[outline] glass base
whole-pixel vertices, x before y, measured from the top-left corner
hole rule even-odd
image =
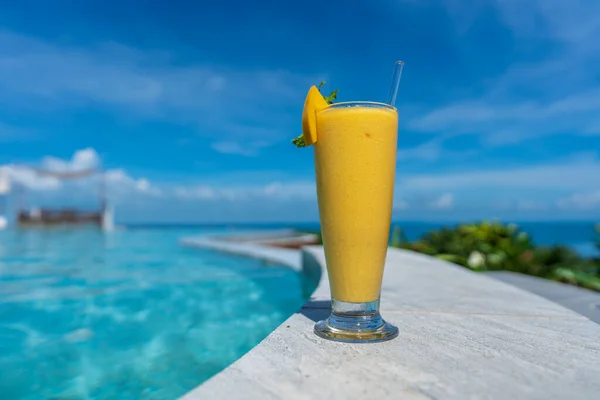
[[[332,313],[328,319],[317,322],[314,328],[314,333],[325,339],[341,342],[356,343],[367,343],[387,341],[393,339],[398,336],[399,331],[397,327],[390,324],[383,320],[379,313],[379,299],[373,302],[363,303],[355,303],[343,302],[332,300]]]

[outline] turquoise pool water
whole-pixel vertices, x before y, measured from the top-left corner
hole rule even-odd
[[[0,394],[3,399],[173,399],[196,386],[243,355],[302,305],[305,300],[302,277],[286,267],[264,265],[259,261],[229,256],[204,250],[183,248],[177,243],[180,237],[201,233],[197,230],[134,229],[104,234],[95,230],[0,231]]]

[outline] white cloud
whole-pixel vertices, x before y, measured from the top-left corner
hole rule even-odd
[[[159,196],[163,194],[163,190],[155,186],[146,178],[135,178],[130,175],[123,169],[119,168],[120,169],[110,169],[104,172],[104,176],[109,196],[120,198],[123,198],[129,195],[144,195]]]
[[[445,173],[423,174],[410,176],[403,179],[399,184],[412,189],[443,189],[476,188],[494,188],[499,190],[520,188],[537,189],[570,189],[581,190],[597,183],[600,176],[600,163],[596,160],[583,160],[569,163],[545,164],[514,168]]]
[[[198,199],[211,200],[216,199],[218,195],[212,187],[204,185],[199,186],[189,187],[176,187],[174,190],[174,196],[185,199]]]
[[[419,161],[432,162],[440,159],[441,158],[461,158],[470,155],[477,154],[477,150],[451,150],[444,148],[443,143],[446,140],[457,135],[454,134],[441,134],[432,139],[414,147],[398,149],[397,156],[397,162],[401,163],[415,160]]]
[[[406,201],[401,199],[396,201],[393,204],[393,209],[396,210],[405,210],[409,208],[409,203]]]
[[[450,209],[453,207],[454,203],[454,198],[453,194],[449,193],[445,193],[438,198],[430,202],[429,205],[430,208],[443,210],[444,209]]]
[[[27,165],[9,164],[4,166],[12,183],[31,191],[38,192],[43,196],[45,192],[57,192],[64,188],[64,196],[71,196],[74,189],[84,195],[92,192],[97,193],[99,184],[101,161],[97,152],[91,148],[86,148],[75,152],[70,160],[66,160],[51,156],[43,157],[39,167],[35,165]],[[161,190],[153,186],[147,178],[134,178],[121,169],[110,169],[103,172],[109,197],[121,197],[132,194],[155,195],[162,194]],[[38,171],[63,172],[82,172],[95,169],[97,173],[72,180],[62,180],[55,176],[45,174]]]
[[[127,174],[124,169],[118,168],[120,169],[111,169],[105,172],[104,177],[107,184],[118,184],[123,183],[132,184],[135,182],[134,179]]]
[[[576,193],[564,199],[560,199],[557,203],[558,207],[562,209],[577,210],[583,210],[600,209],[600,189],[595,191],[591,191],[580,193]]]
[[[163,191],[152,184],[150,182],[147,178],[140,178],[136,180],[135,181],[135,189],[141,193],[148,194],[146,195],[161,196],[163,193]]]
[[[316,199],[316,187],[314,181],[284,180],[260,184],[251,184],[241,176],[236,181],[228,183],[174,185],[170,182],[156,183],[145,177],[134,177],[121,167],[104,171],[104,178],[109,199],[118,202],[125,202],[142,197],[159,197],[173,201],[182,200],[227,201],[250,200],[254,199],[283,201]],[[7,172],[12,182],[19,184],[43,197],[51,192],[54,199],[61,196],[67,197],[75,195],[82,197],[97,194],[100,186],[100,173],[70,181],[65,181],[49,175],[39,174],[37,170],[28,166],[7,165],[2,166]],[[88,148],[75,152],[72,158],[68,160],[48,156],[43,158],[40,169],[61,172],[83,171],[101,164],[100,158],[94,149]]]
[[[272,198],[295,199],[311,199],[316,198],[316,185],[314,182],[302,181],[298,181],[294,182],[274,182],[264,186],[262,190],[265,196]]]
[[[401,162],[413,160],[433,161],[438,159],[442,153],[443,149],[441,145],[441,141],[435,139],[411,148],[402,148],[398,150],[397,155],[397,161]]]
[[[514,104],[506,104],[494,102],[486,99],[452,104],[433,111],[411,121],[410,125],[412,129],[433,132],[439,130],[449,130],[456,133],[479,134],[486,136],[487,143],[491,145],[499,145],[517,143],[527,138],[559,133],[578,134],[587,134],[600,124],[600,116],[597,112],[600,107],[600,88],[577,93],[567,97],[553,100],[545,103],[535,102],[528,100]]]
[[[597,178],[600,174],[600,162],[593,158],[554,165],[542,165],[513,169],[406,176],[398,180],[397,187],[402,189],[393,205],[395,211],[415,208],[417,213],[429,210],[477,210],[485,212],[495,210],[532,213],[551,210],[600,210],[600,191],[589,190],[590,185],[597,185]],[[264,176],[250,178],[242,175],[226,179],[222,177],[209,183],[177,185],[168,182],[156,183],[145,177],[135,177],[123,169],[109,169],[104,173],[109,199],[119,209],[142,206],[151,206],[160,209],[164,206],[189,209],[197,203],[215,210],[234,210],[245,209],[250,215],[252,206],[267,210],[272,206],[285,213],[285,205],[311,204],[309,209],[314,212],[316,201],[316,186],[313,180],[293,180],[280,179],[265,183]],[[32,200],[29,204],[44,205],[48,199],[55,204],[76,201],[95,202],[99,188],[97,177],[84,178],[69,189],[69,183],[54,178],[37,175],[33,170],[9,164],[5,168],[13,180],[29,188],[28,197]],[[46,156],[43,160],[54,160],[44,165],[60,170],[78,171],[87,166],[99,163],[97,154],[92,148],[76,152],[68,161]],[[576,189],[577,193],[556,202],[557,197],[541,199],[527,196],[524,189],[563,191]],[[485,200],[487,208],[480,203],[456,202],[457,195],[468,202],[473,189],[492,198]],[[512,193],[519,198],[505,197],[505,193]],[[431,193],[442,193],[435,198]],[[413,199],[409,204],[405,196]],[[489,189],[481,191],[482,186]]]
[[[290,132],[289,128],[297,117],[290,109],[290,105],[300,105],[308,86],[320,80],[324,76],[309,76],[281,70],[238,70],[210,64],[173,65],[170,55],[159,51],[140,51],[112,43],[84,47],[57,45],[6,31],[0,30],[0,103],[6,108],[14,107],[44,111],[59,108],[75,108],[101,104],[118,114],[126,112],[127,118],[160,119],[178,123],[192,124],[198,127],[198,134],[207,139],[226,137],[217,147],[236,154],[258,150],[277,141],[293,137],[298,132]],[[229,142],[236,143],[249,142],[248,148],[222,144]],[[257,126],[261,129],[260,145],[255,142]]]
[[[588,41],[591,35],[600,30],[600,6],[595,0],[575,0],[566,2],[562,0],[495,0],[503,18],[516,33],[523,37],[549,37],[567,43],[577,43]]]
[[[42,161],[42,169],[54,172],[73,172],[89,170],[95,170],[101,166],[100,158],[97,152],[91,148],[88,148],[76,151],[70,160],[64,160],[50,156],[45,157]]]
[[[11,181],[18,185],[30,190],[39,191],[54,191],[60,189],[66,182],[55,176],[44,174],[37,171],[44,171],[64,173],[65,172],[82,172],[97,169],[101,165],[99,156],[95,150],[91,148],[87,148],[76,151],[70,160],[65,160],[51,156],[47,156],[43,158],[39,166],[31,165],[9,164],[5,166]],[[77,183],[82,184],[87,184],[90,180],[97,179],[97,176],[83,178]]]
[[[522,211],[536,211],[545,210],[549,207],[544,203],[539,201],[531,200],[518,200],[516,204],[516,209]]]
[[[141,191],[147,191],[150,189],[150,185],[149,181],[145,178],[141,178],[136,181],[136,188]]]
[[[282,200],[297,200],[312,199],[316,198],[316,187],[314,182],[304,181],[292,181],[290,182],[275,182],[260,185],[236,184],[224,186],[210,185],[189,186],[185,187],[181,186],[177,187],[173,190],[173,194],[177,197],[184,199],[223,200],[235,201],[236,200],[259,199]]]
[[[211,148],[216,151],[223,154],[241,155],[248,157],[257,156],[261,149],[268,147],[273,143],[269,139],[280,136],[285,132],[287,140],[293,138],[296,134],[285,129],[275,128],[266,124],[263,126],[246,126],[236,123],[224,122],[221,129],[228,132],[244,132],[244,138],[230,138],[226,140],[222,140],[216,141],[211,144]]]
[[[234,154],[246,156],[256,156],[257,154],[256,149],[252,146],[245,146],[241,144],[236,142],[227,141],[225,142],[217,142],[212,144],[211,147],[215,150],[220,153],[227,154]]]
[[[13,184],[13,186],[21,186],[28,189],[45,191],[50,190],[56,190],[62,186],[62,182],[56,177],[40,175],[33,169],[19,165],[11,164],[3,166],[7,172],[9,179]]]
[[[0,62],[0,85],[6,94],[15,93],[21,96],[27,95],[38,98],[55,100],[60,106],[65,100],[64,95],[79,95],[80,99],[121,104],[130,104],[151,103],[157,101],[163,93],[161,83],[150,74],[146,74],[136,68],[136,63],[143,61],[141,55],[130,49],[111,47],[101,48],[93,52],[75,48],[59,47],[34,39],[4,31],[0,33],[0,53],[4,56]]]
[[[451,0],[444,3],[460,31],[467,31],[481,13],[496,10],[500,18],[513,32],[515,39],[513,62],[501,73],[478,83],[478,96],[467,96],[424,113],[411,121],[409,125],[412,129],[429,132],[448,132],[483,135],[486,145],[495,146],[519,143],[530,138],[559,134],[594,134],[600,124],[600,90],[595,69],[589,66],[600,64],[600,41],[596,40],[600,33],[600,3],[593,0],[578,0],[571,2],[560,0],[487,0],[474,4]],[[548,51],[548,45],[553,45],[554,51]],[[480,87],[485,89],[482,95]]]

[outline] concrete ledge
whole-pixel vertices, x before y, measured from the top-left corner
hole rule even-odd
[[[280,264],[301,272],[303,268],[299,251],[295,250],[261,245],[258,240],[264,240],[265,236],[261,236],[255,243],[252,239],[257,237],[253,234],[241,237],[243,236],[236,236],[235,240],[221,238],[217,236],[213,237],[194,237],[184,238],[180,240],[180,244],[187,247],[195,247],[208,249],[234,255],[254,258],[268,262]]]
[[[312,333],[314,322],[328,316],[330,309],[329,290],[322,247],[308,247],[302,251],[302,267],[308,274],[320,270],[320,283],[307,304],[240,360],[186,395],[184,399],[226,398],[231,399],[371,399],[380,398],[403,399],[553,399],[596,398],[600,390],[600,327],[586,318],[547,300],[491,278],[427,256],[393,249],[388,252],[382,295],[382,315],[400,327],[400,336],[393,341],[375,344],[341,344],[321,339]]]
[[[553,302],[564,306],[582,315],[599,324],[600,324],[600,293],[583,288],[536,277],[507,271],[488,271],[487,275],[545,298]]]

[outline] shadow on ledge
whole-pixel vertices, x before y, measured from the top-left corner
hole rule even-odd
[[[315,322],[326,319],[330,316],[331,310],[331,300],[310,300],[300,309],[299,313],[300,313]]]

